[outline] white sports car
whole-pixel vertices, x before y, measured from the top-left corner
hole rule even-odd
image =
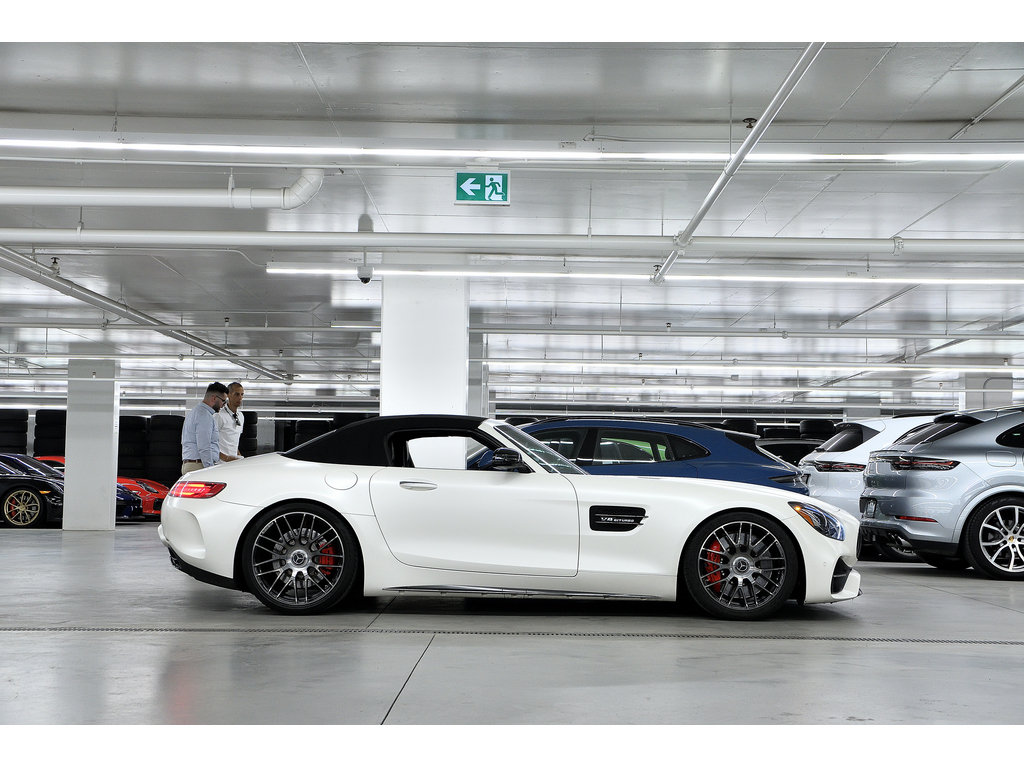
[[[790,598],[810,604],[849,600],[859,595],[860,574],[853,569],[859,521],[837,507],[789,492],[733,482],[678,478],[591,476],[528,435],[502,421],[469,416],[418,415],[371,418],[348,425],[283,453],[267,454],[189,473],[174,486],[164,502],[159,533],[176,567],[201,581],[251,592],[270,609],[291,615],[326,611],[350,596],[413,593],[674,600],[687,594],[706,612],[729,620],[768,617]]]

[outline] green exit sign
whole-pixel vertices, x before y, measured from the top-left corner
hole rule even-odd
[[[509,172],[478,171],[476,172],[456,172],[456,192],[455,203],[460,204],[509,205]]]

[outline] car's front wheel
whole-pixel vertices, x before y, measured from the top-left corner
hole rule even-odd
[[[772,518],[755,512],[737,511],[710,519],[697,528],[684,550],[682,561],[683,576],[688,593],[702,609],[714,616],[727,619],[761,619],[775,613],[792,594],[798,578],[798,554],[783,525]]]
[[[25,488],[12,490],[4,496],[2,504],[4,522],[15,527],[32,527],[41,526],[45,519],[44,504],[40,494],[33,490]]]
[[[972,567],[989,578],[1007,580],[1024,580],[1024,497],[1005,497],[986,502],[973,512],[964,527],[965,553]]]
[[[313,505],[295,503],[265,511],[255,521],[243,539],[241,552],[243,576],[248,589],[263,603],[276,612],[288,614],[308,614],[322,612],[331,608],[347,597],[355,584],[360,564],[360,552],[354,535],[339,515],[331,510]]]

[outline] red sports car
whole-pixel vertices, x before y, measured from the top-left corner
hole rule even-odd
[[[163,501],[169,491],[168,487],[158,482],[149,479],[133,478],[118,476],[116,482],[141,498],[143,505],[143,514],[147,517],[159,518]],[[65,456],[35,456],[37,460],[63,471],[65,466]]]

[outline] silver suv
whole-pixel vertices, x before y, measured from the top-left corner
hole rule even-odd
[[[952,570],[971,566],[989,578],[1024,580],[1024,407],[1011,407],[944,414],[908,432],[893,445],[871,453],[864,474],[864,489],[859,503],[865,532],[894,532],[910,543],[920,558],[933,566]]]

